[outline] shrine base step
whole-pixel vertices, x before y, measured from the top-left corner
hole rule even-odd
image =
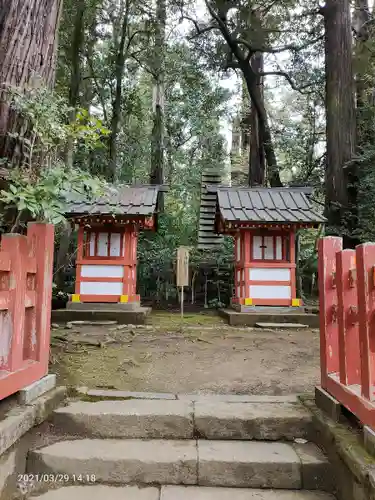
[[[111,320],[116,321],[120,324],[145,324],[147,317],[151,311],[151,308],[139,307],[132,310],[128,310],[121,308],[117,309],[103,308],[98,308],[96,304],[86,304],[91,306],[87,309],[61,309],[52,311],[51,320],[55,323],[64,323],[72,321],[104,321]]]
[[[238,312],[229,308],[227,309],[220,309],[219,314],[232,326],[247,326],[252,327],[259,323],[298,323],[306,325],[312,328],[319,328],[319,315],[315,314],[300,312],[295,312],[295,308],[291,308],[291,312],[278,312],[276,307],[275,313],[271,310],[267,311],[268,312],[255,310],[250,312]]]

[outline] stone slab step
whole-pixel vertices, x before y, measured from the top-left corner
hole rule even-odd
[[[143,438],[190,439],[196,436],[209,439],[274,440],[293,440],[297,438],[307,438],[311,435],[312,423],[312,415],[299,403],[229,403],[217,401],[162,400],[153,400],[112,400],[93,402],[76,401],[54,412],[54,424],[66,432],[83,436],[109,438]]]
[[[141,488],[137,486],[133,486],[117,487],[101,485],[96,485],[92,486],[74,486],[62,487],[58,489],[49,491],[41,495],[32,498],[32,500],[116,500],[160,500],[160,492],[158,488],[154,487]]]
[[[140,488],[135,486],[121,487],[116,487],[98,485],[94,486],[73,486],[61,488],[57,490],[51,491],[39,496],[33,497],[34,500],[102,500],[105,498],[107,500],[334,500],[333,496],[325,493],[308,491],[291,491],[226,488],[172,486],[162,487],[160,492],[158,488],[152,487]]]
[[[84,479],[94,477],[96,482],[104,482],[110,484],[173,484],[254,488],[313,489],[331,491],[331,473],[328,461],[320,451],[313,444],[297,445],[276,442],[185,440],[148,440],[82,439],[84,440],[62,441],[29,453],[27,470],[31,473],[63,474],[73,479],[78,472]]]
[[[188,487],[180,486],[167,486],[162,488],[162,492],[160,500],[335,500],[333,496],[327,493],[310,491],[282,490],[267,490],[251,489],[199,487],[192,486]]]
[[[301,329],[308,328],[308,325],[299,323],[277,323],[257,322],[259,323],[255,323],[255,326],[259,328],[272,329],[289,329],[287,330],[294,329]]]

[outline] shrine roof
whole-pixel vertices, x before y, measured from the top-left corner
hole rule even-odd
[[[117,187],[109,186],[107,191],[100,197],[92,199],[77,193],[70,194],[66,210],[66,216],[91,215],[127,215],[131,217],[144,216],[144,217],[151,216],[158,211],[159,192],[167,190],[165,186],[157,185],[122,185]]]
[[[281,223],[295,224],[296,223],[309,224],[313,225],[326,222],[326,220],[316,209],[311,202],[308,196],[310,189],[289,187],[285,188],[247,188],[237,187],[207,186],[207,192],[217,193],[217,204],[220,214],[225,222]]]

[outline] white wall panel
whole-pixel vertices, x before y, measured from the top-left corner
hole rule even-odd
[[[122,255],[120,255],[121,243],[121,239],[122,235],[119,233],[111,233],[110,246],[110,256],[114,257],[118,257]]]
[[[80,294],[85,295],[122,295],[123,289],[123,282],[81,282],[80,287]]]
[[[250,287],[250,292],[249,297],[253,299],[291,299],[291,287],[287,286],[267,286],[255,285]]]
[[[249,270],[249,277],[251,281],[290,281],[290,269],[265,268],[254,268]]]
[[[123,278],[124,270],[123,266],[101,265],[82,265],[81,270],[81,277],[89,277],[96,278],[94,277],[106,278],[104,277],[113,278]]]

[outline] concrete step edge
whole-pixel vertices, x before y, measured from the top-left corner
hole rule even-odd
[[[28,473],[47,474],[69,478],[74,485],[79,479],[75,477],[79,473],[83,482],[119,484],[137,483],[144,484],[174,484],[233,487],[291,489],[332,490],[330,467],[326,457],[313,445],[294,445],[283,443],[193,440],[114,440],[82,439],[84,440],[61,441],[40,449],[30,452],[28,460]]]

